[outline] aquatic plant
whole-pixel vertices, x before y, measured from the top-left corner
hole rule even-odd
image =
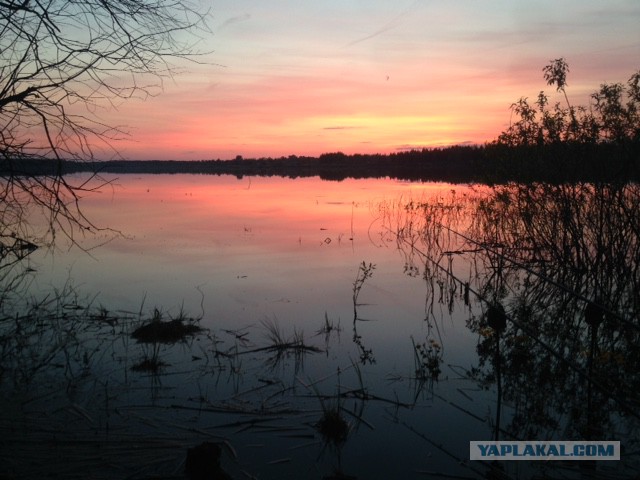
[[[266,336],[270,345],[247,350],[240,353],[246,353],[264,351],[273,352],[274,356],[267,360],[267,364],[269,364],[274,368],[280,364],[282,360],[290,354],[293,354],[296,373],[301,368],[305,355],[309,353],[317,353],[322,350],[315,346],[305,343],[304,333],[294,327],[292,336],[285,336],[279,324],[277,318],[262,320],[261,324],[266,331]]]
[[[160,351],[161,347],[159,343],[150,343],[144,345],[142,359],[133,365],[132,364],[131,370],[137,372],[147,372],[157,374],[165,367],[169,366],[169,364],[160,359]]]
[[[329,345],[332,334],[336,332],[338,339],[342,330],[340,324],[340,320],[338,319],[337,323],[329,319],[328,313],[325,310],[324,322],[321,328],[316,332],[316,336],[324,335],[325,350],[327,357],[329,354]]]
[[[316,333],[318,335],[324,335],[329,336],[333,331],[338,333],[342,330],[340,326],[340,321],[338,320],[337,324],[332,320],[330,320],[327,312],[325,312],[324,318],[324,322],[322,326]]]
[[[343,414],[343,392],[341,391],[340,380],[341,371],[338,368],[337,373],[338,382],[336,395],[328,396],[322,395],[313,382],[307,387],[312,389],[321,406],[322,414],[320,418],[314,426],[321,435],[325,444],[333,447],[339,449],[346,440],[350,430],[350,426]]]
[[[134,371],[140,371],[156,373],[168,364],[161,360],[159,357],[162,344],[171,345],[184,341],[188,338],[204,331],[200,326],[195,323],[199,320],[188,317],[183,308],[181,308],[177,316],[165,321],[162,313],[158,308],[154,308],[152,317],[149,321],[138,327],[131,334],[131,338],[135,339],[139,343],[143,345],[143,358],[130,368]]]
[[[298,330],[294,327],[292,336],[286,336],[282,331],[278,321],[275,317],[273,320],[269,319],[262,320],[261,324],[266,331],[266,336],[269,342],[269,345],[265,347],[251,350],[252,351],[265,350],[288,351],[286,350],[297,351],[302,351],[317,352],[321,351],[317,347],[306,344],[303,331]]]
[[[353,296],[352,294],[354,313],[354,321],[358,320],[357,308],[360,304],[358,302],[358,298],[363,287],[366,281],[371,278],[376,267],[376,265],[372,263],[367,264],[364,260],[359,266],[358,272],[356,277],[353,283]]]
[[[368,279],[372,278],[376,265],[372,263],[367,264],[364,260],[359,266],[358,272],[353,284],[353,296],[352,294],[354,316],[353,323],[353,342],[358,347],[360,354],[360,360],[362,364],[368,363],[373,364],[375,363],[375,358],[372,349],[365,347],[362,337],[358,332],[357,323],[361,320],[358,315],[358,307],[363,305],[357,301],[363,287]]]
[[[189,323],[185,323],[185,318],[181,316],[167,321],[163,321],[157,309],[151,321],[139,327],[131,333],[131,337],[141,343],[157,343],[172,344],[184,340],[189,337],[202,332],[202,328],[194,323],[194,319],[187,319]]]
[[[348,423],[342,413],[341,406],[339,405],[327,405],[322,401],[322,416],[315,426],[326,442],[338,445],[346,441],[350,428]]]
[[[416,343],[413,337],[411,339],[414,356],[414,363],[416,379],[420,381],[430,380],[431,381],[437,381],[441,371],[440,367],[442,362],[441,347],[435,340],[429,339],[422,343]]]

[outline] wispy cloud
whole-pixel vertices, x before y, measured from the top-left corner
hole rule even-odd
[[[387,22],[381,27],[373,32],[363,37],[357,39],[347,44],[346,47],[350,47],[374,38],[378,36],[396,28],[401,25],[409,14],[415,7],[419,2],[419,0],[415,0],[406,10],[404,10]]]
[[[222,30],[234,24],[235,24],[247,21],[251,19],[251,15],[248,13],[247,13],[240,15],[231,17],[226,20],[218,27],[218,31]]]
[[[405,151],[420,150],[424,148],[424,146],[422,145],[402,145],[395,148],[396,151]]]

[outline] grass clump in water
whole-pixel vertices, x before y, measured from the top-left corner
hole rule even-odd
[[[342,444],[347,438],[350,430],[348,422],[345,419],[341,412],[341,406],[323,406],[323,414],[319,421],[317,422],[316,427],[319,432],[327,443]]]
[[[131,370],[137,372],[144,372],[157,373],[163,368],[170,365],[157,358],[159,356],[148,356],[142,360],[131,367]]]
[[[169,365],[160,359],[160,345],[172,345],[185,340],[200,333],[203,329],[195,323],[199,320],[188,317],[182,309],[176,317],[165,321],[162,313],[158,308],[154,308],[152,319],[146,323],[138,327],[132,333],[130,336],[145,346],[145,351],[142,360],[131,367],[132,371],[157,373],[163,368]]]
[[[154,309],[154,314],[151,321],[135,329],[131,335],[135,339],[140,343],[155,343],[172,344],[184,340],[188,337],[196,335],[203,330],[200,326],[195,323],[197,320],[187,317],[185,313],[181,311],[178,316],[167,321],[162,320],[162,314],[158,309]]]

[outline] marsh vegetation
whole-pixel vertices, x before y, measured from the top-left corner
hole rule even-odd
[[[510,184],[460,198],[454,195],[437,203],[409,204],[398,232],[399,248],[406,252],[408,263],[418,264],[432,275],[440,286],[440,295],[450,296],[448,302],[462,291],[466,305],[473,295],[481,302],[480,310],[469,315],[466,326],[478,334],[478,363],[467,372],[486,388],[495,386],[498,403],[507,404],[512,410],[505,423],[497,408],[495,439],[548,438],[557,435],[568,438],[619,438],[621,431],[633,432],[626,445],[636,445],[638,423],[637,350],[640,330],[637,320],[640,246],[637,209],[640,198],[637,185],[550,184]],[[464,228],[455,218],[438,213],[443,209],[466,212],[468,222]],[[454,271],[452,264],[463,260],[470,268],[466,275]]]
[[[94,272],[102,251],[109,263],[135,261],[141,275],[149,279],[160,261],[171,262],[164,272],[184,272],[184,277],[168,276],[160,294],[133,298],[134,306],[114,305],[119,283],[129,296],[132,290],[126,269],[111,270],[110,287],[97,297],[68,279],[60,290],[37,282],[51,256],[37,249],[16,263],[16,257],[7,257],[3,291],[0,354],[3,415],[1,419],[3,473],[10,478],[85,478],[88,472],[106,478],[183,478],[193,468],[198,445],[219,452],[216,463],[203,468],[234,478],[385,478],[400,471],[404,478],[440,478],[441,474],[475,479],[497,474],[491,465],[467,461],[469,439],[610,439],[623,441],[623,460],[617,464],[505,465],[502,478],[630,478],[638,467],[638,345],[640,194],[635,184],[510,184],[496,187],[381,183],[369,184],[372,191],[393,187],[404,192],[355,202],[345,200],[357,189],[340,183],[329,195],[324,183],[307,200],[323,212],[299,231],[284,213],[282,226],[272,227],[274,206],[264,203],[273,188],[256,180],[246,190],[234,178],[216,186],[231,195],[250,195],[251,204],[265,204],[265,213],[243,217],[245,211],[195,211],[186,189],[210,188],[209,178],[185,181],[172,196],[174,179],[151,178],[141,192],[149,215],[166,219],[141,228],[136,216],[128,226],[135,238],[116,237],[101,248],[69,258],[79,276],[86,261]],[[180,306],[158,304],[178,285],[189,282],[195,292]],[[214,221],[222,226],[210,232],[215,244],[204,243],[201,230],[190,227]],[[153,229],[162,224],[162,232],[176,232],[177,251],[157,237]],[[143,242],[149,259],[142,259],[124,246]],[[294,198],[308,196],[312,184],[303,184]],[[166,207],[174,212],[172,221],[163,214]]]

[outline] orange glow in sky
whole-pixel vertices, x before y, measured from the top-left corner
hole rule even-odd
[[[581,1],[532,0],[528,2],[463,0],[452,2],[409,0],[393,2],[379,0],[339,2],[283,1],[276,4],[252,0],[223,0],[214,3],[210,23],[212,35],[202,39],[201,49],[213,51],[202,64],[180,64],[184,72],[165,84],[162,94],[143,101],[134,99],[100,115],[106,123],[126,126],[130,136],[115,145],[126,159],[196,159],[304,155],[336,151],[348,153],[389,153],[406,149],[463,144],[480,144],[495,139],[510,121],[509,106],[523,95],[533,100],[541,89],[555,94],[542,79],[542,69],[551,59],[565,57],[570,67],[567,92],[574,103],[589,104],[589,95],[603,82],[625,82],[640,66],[640,4],[637,0]]]

